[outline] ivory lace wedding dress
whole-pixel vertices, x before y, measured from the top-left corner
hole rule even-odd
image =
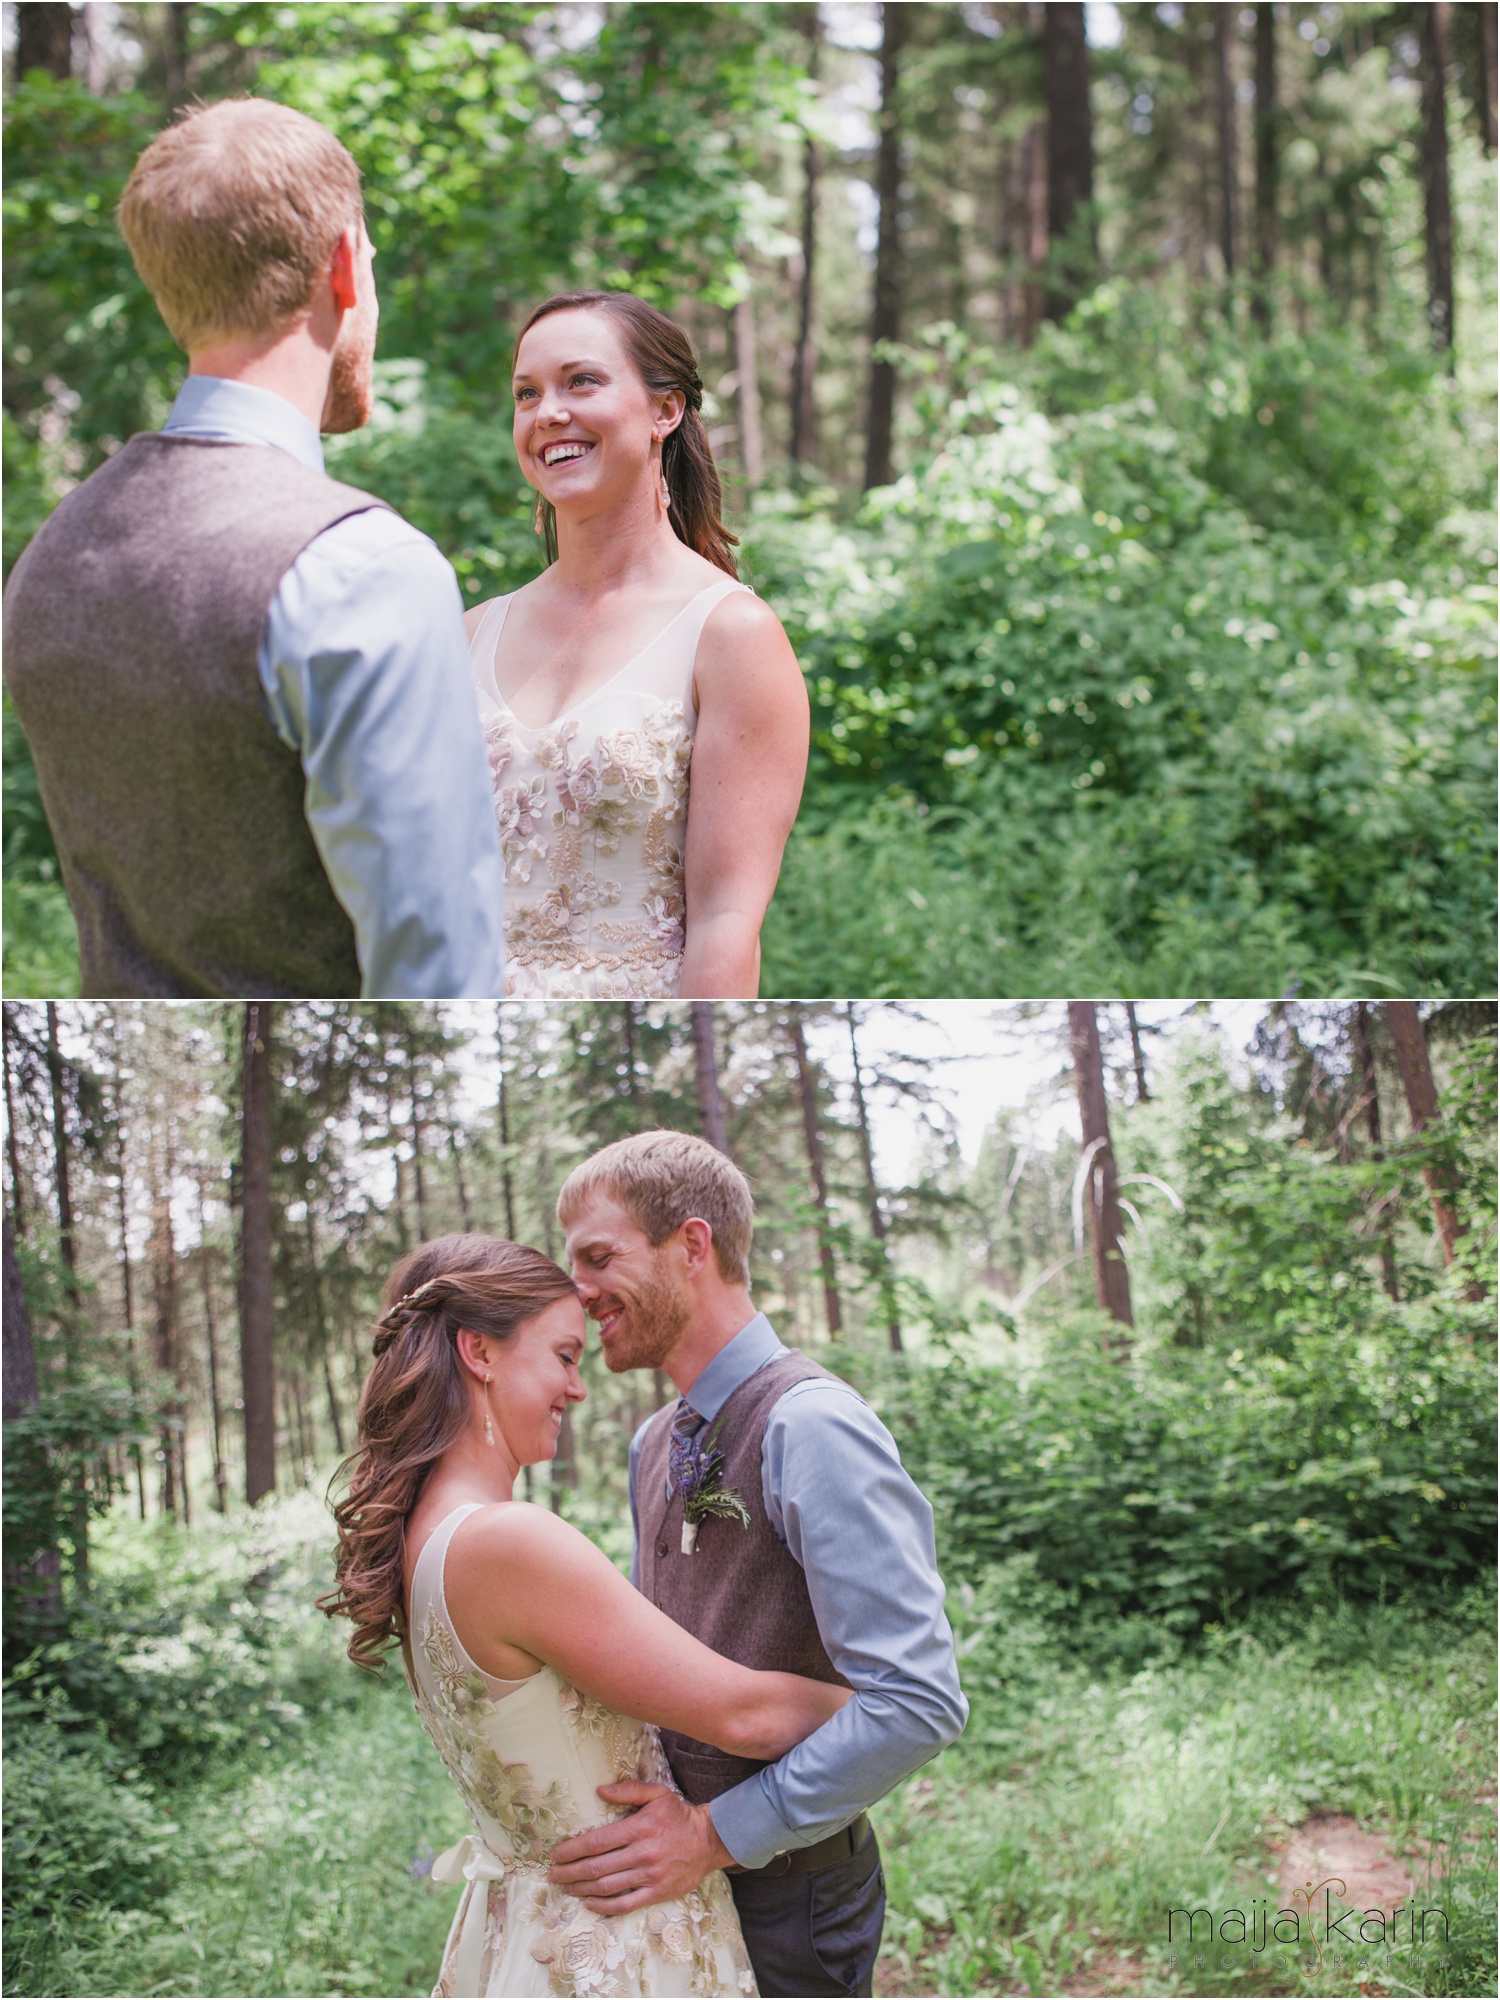
[[[693,597],[648,646],[573,709],[542,729],[521,724],[498,691],[493,663],[512,597],[493,600],[476,630],[469,649],[491,769],[505,871],[506,994],[524,998],[666,998],[679,993],[685,924],[684,862],[691,758],[697,718],[692,689],[694,660],[703,625],[719,601],[742,586],[727,575]]]
[[[575,1833],[623,1815],[600,1801],[595,1787],[626,1778],[672,1784],[655,1728],[619,1715],[568,1684],[549,1666],[522,1681],[499,1680],[482,1672],[463,1650],[449,1617],[442,1584],[451,1535],[476,1507],[470,1503],[447,1516],[423,1547],[412,1577],[410,1630],[415,1706],[469,1809],[475,1829],[433,1863],[434,1880],[463,1887],[433,2000],[480,2000],[480,1996],[744,1996],[757,1991],[726,1877],[715,1870],[694,1893],[617,1917],[595,1915],[579,1898],[546,1881],[552,1848]]]

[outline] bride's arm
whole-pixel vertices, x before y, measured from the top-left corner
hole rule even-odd
[[[808,755],[809,707],[803,676],[778,618],[760,599],[735,592],[714,608],[703,630],[694,672],[699,715],[692,760],[685,861],[686,935],[681,991],[684,997],[755,997],[759,989],[760,929],[779,874],[783,850],[798,810]]]
[[[755,1671],[725,1659],[685,1631],[639,1593],[582,1533],[541,1508],[517,1504],[487,1508],[459,1526],[446,1557],[445,1594],[459,1639],[478,1665],[504,1678],[516,1670],[499,1649],[517,1649],[553,1667],[579,1689],[625,1715],[666,1727],[737,1755],[774,1761],[828,1720],[849,1698],[849,1690],[786,1673]]]

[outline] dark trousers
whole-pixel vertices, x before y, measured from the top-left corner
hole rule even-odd
[[[786,1996],[788,2000],[811,2000],[811,1996],[870,1996],[882,1931],[885,1902],[884,1879],[874,1830],[856,1854],[807,1875],[731,1876],[729,1881],[761,1995]]]

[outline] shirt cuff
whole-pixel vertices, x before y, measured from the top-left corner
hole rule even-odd
[[[789,1828],[771,1803],[758,1773],[715,1799],[709,1805],[710,1816],[720,1839],[739,1865],[746,1868],[761,1868],[777,1854],[805,1843]]]

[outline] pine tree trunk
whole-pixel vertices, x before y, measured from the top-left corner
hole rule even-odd
[[[59,1228],[59,1250],[64,1269],[64,1289],[70,1304],[76,1309],[79,1303],[73,1224],[64,1065],[60,1050],[56,1003],[48,1002],[45,1009],[48,1035],[47,1058],[52,1104],[55,1179]]]
[[[0,1339],[3,1343],[3,1418],[7,1422],[29,1410],[38,1400],[38,1378],[27,1304],[21,1276],[12,1216],[6,1213],[3,1224],[3,1324],[0,1328]]]
[[[1445,0],[1433,0],[1417,9],[1421,57],[1421,145],[1430,326],[1435,347],[1450,352],[1453,342],[1453,245],[1446,108],[1446,82],[1448,55],[1448,6]]]
[[[729,1152],[717,1071],[713,1006],[711,1002],[696,1001],[691,1003],[691,1021],[694,1044],[697,1098],[702,1135],[718,1150],[728,1156]]]
[[[1255,249],[1252,315],[1264,334],[1269,334],[1272,324],[1272,290],[1278,255],[1279,157],[1275,6],[1263,3],[1255,8]]]
[[[245,1429],[246,1497],[251,1507],[275,1489],[275,1407],[274,1310],[270,1181],[271,1157],[271,1099],[270,1048],[274,1012],[269,1002],[255,1002],[245,1005],[242,1059],[242,1133],[240,1274],[241,1358]]]
[[[149,1142],[151,1213],[149,1256],[152,1280],[152,1361],[157,1374],[170,1380],[175,1388],[180,1372],[177,1351],[177,1271],[171,1205],[174,1164],[170,1143],[159,1130],[151,1130]],[[158,1456],[160,1460],[159,1503],[162,1514],[173,1517],[177,1511],[178,1462],[176,1430],[181,1418],[178,1398],[172,1392],[158,1428]]]
[[[501,1149],[501,1179],[507,1239],[516,1241],[516,1228],[507,1086],[507,1071],[504,1030],[504,1003],[497,1003],[496,1029],[498,1078],[497,1091],[497,1104]]]
[[[1133,1325],[1128,1271],[1123,1254],[1123,1225],[1118,1199],[1116,1171],[1110,1140],[1107,1104],[1095,1006],[1090,1002],[1068,1002],[1070,1036],[1084,1150],[1093,1150],[1085,1187],[1097,1304],[1125,1329]],[[1122,1336],[1114,1343],[1114,1355],[1121,1359],[1129,1350],[1129,1339]]]
[[[826,1317],[830,1338],[838,1338],[842,1331],[842,1311],[830,1225],[829,1202],[815,1078],[807,1052],[800,1004],[793,1002],[788,1012],[788,1025],[797,1071],[802,1120],[817,1217],[817,1232]]]
[[[17,8],[16,77],[23,78],[32,69],[40,69],[60,80],[67,80],[71,74],[74,15],[69,4],[53,4],[51,0],[28,0]]]
[[[1093,140],[1084,6],[1051,0],[1044,9],[1042,40],[1047,108],[1047,174],[1049,262],[1046,316],[1060,323],[1091,287],[1096,274],[1097,245],[1093,211]]]
[[[899,99],[900,56],[906,37],[908,8],[898,0],[886,0],[881,7],[882,37],[879,53],[880,89],[876,183],[879,217],[871,328],[871,345],[899,340],[903,282],[900,218],[901,142]],[[896,373],[894,364],[872,354],[869,383],[864,488],[889,485],[894,477],[893,450]]]
[[[127,1378],[133,1402],[140,1394],[136,1356],[133,1284],[128,1232],[128,1189],[123,1127],[119,1121],[119,1087],[117,1074],[116,1107],[117,1195],[123,1318],[125,1327]],[[143,1522],[147,1517],[143,1448],[137,1439],[131,1443],[129,1449],[135,1472],[139,1517]]]
[[[1046,307],[1045,269],[1048,252],[1048,199],[1046,125],[1044,120],[1037,120],[1027,129],[1022,142],[1025,215],[1025,262],[1028,275],[1023,294],[1023,344],[1029,348],[1045,315]]]
[[[1233,56],[1235,9],[1231,6],[1219,6],[1214,9],[1216,109],[1220,203],[1220,249],[1226,278],[1232,283],[1236,270],[1237,158]]]
[[[803,198],[801,224],[801,268],[798,287],[797,323],[790,396],[790,459],[793,471],[811,459],[815,441],[814,383],[816,367],[814,331],[818,199],[821,173],[821,149],[816,139],[808,134],[803,145]],[[807,72],[810,81],[817,79],[822,39],[821,13],[817,4],[802,8],[804,28],[809,44]]]
[[[25,1240],[24,1197],[10,1051],[13,1028],[13,1003],[6,1002],[0,1010],[0,1050],[3,1054],[3,1073],[7,1135],[7,1153],[10,1175],[13,1224],[18,1240]]]
[[[627,1098],[633,1107],[637,1106],[639,1096],[635,1004],[632,1000],[621,1001],[622,1050],[625,1069]]]
[[[1126,1003],[1126,1013],[1132,1049],[1132,1059],[1137,1091],[1137,1102],[1148,1102],[1150,1097],[1136,1011],[1134,1003]]]
[[[188,31],[190,7],[185,0],[179,0],[166,9],[167,34],[164,51],[166,80],[170,107],[175,112],[189,101]]]
[[[1438,1119],[1439,1113],[1424,1027],[1415,1001],[1384,1002],[1413,1133],[1419,1134]],[[1451,1266],[1462,1229],[1453,1204],[1455,1189],[1451,1174],[1435,1166],[1423,1169],[1445,1262]]]
[[[216,1510],[222,1515],[227,1513],[227,1482],[223,1451],[222,1422],[222,1400],[220,1390],[216,1318],[213,1299],[212,1254],[206,1244],[199,1244],[200,1280],[203,1294],[212,1424],[213,1476]]]
[[[740,457],[747,488],[752,494],[761,484],[763,470],[763,450],[758,373],[759,361],[753,298],[748,294],[735,304],[734,318]]]
[[[3,1281],[0,1285],[0,1343],[3,1347],[3,1419],[7,1423],[26,1414],[38,1401],[39,1385],[26,1298],[20,1270],[13,1219],[9,1211],[3,1217]],[[19,1602],[10,1614],[15,1626],[39,1627],[39,1636],[46,1636],[60,1624],[62,1611],[60,1555],[55,1539],[45,1539],[24,1564],[7,1554],[3,1570],[8,1594],[13,1592]],[[44,1488],[49,1477],[43,1448],[38,1442],[6,1442],[8,1477]]]
[[[1373,1159],[1380,1162],[1384,1157],[1383,1140],[1376,1068],[1366,1006],[1362,1002],[1355,1005],[1353,1024],[1356,1055],[1359,1066],[1367,1129]],[[1392,1300],[1399,1300],[1399,1287],[1392,1243],[1389,1212],[1385,1210],[1377,1220],[1377,1244],[1384,1290]]]
[[[416,1207],[418,1241],[425,1241],[429,1235],[426,1205],[424,1169],[424,1123],[419,1085],[419,1060],[409,1031],[405,1051],[410,1104],[410,1125],[413,1153],[412,1161],[414,1194]]]
[[[854,1002],[846,1001],[845,1011],[850,1043],[855,1101],[872,1234],[876,1241],[882,1274],[882,1288],[889,1341],[892,1352],[903,1352],[903,1339],[896,1303],[893,1268],[888,1245],[888,1230],[873,1161],[873,1148],[858,1045]]]

